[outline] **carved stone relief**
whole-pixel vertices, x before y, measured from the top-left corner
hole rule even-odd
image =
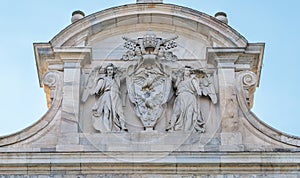
[[[86,101],[89,95],[96,95],[97,100],[92,109],[92,117],[95,129],[101,132],[114,131],[127,131],[125,124],[124,115],[122,107],[122,104],[120,92],[120,71],[112,64],[108,64],[103,71],[102,66],[94,68],[90,74],[88,79],[87,84],[83,93],[82,100],[84,102]]]
[[[174,68],[174,63],[180,63],[176,55],[170,50],[177,47],[175,40],[179,37],[176,36],[166,39],[158,37],[151,31],[147,31],[149,32],[141,38],[135,39],[131,39],[124,37],[125,43],[124,47],[129,50],[123,55],[121,60],[127,63],[127,67],[122,67],[111,64],[104,66],[98,66],[92,69],[86,82],[84,91],[82,97],[82,101],[86,102],[90,96],[97,97],[96,102],[90,110],[94,128],[100,132],[123,131],[127,131],[125,122],[130,122],[131,117],[125,117],[122,106],[129,102],[132,106],[131,108],[146,131],[154,131],[159,120],[165,122],[165,131],[195,131],[204,132],[205,119],[203,117],[199,101],[199,97],[209,97],[214,105],[218,101],[216,93],[215,84],[213,80],[213,73],[203,68],[193,68],[189,66],[178,68]],[[170,116],[166,117],[166,109],[169,104],[172,109]],[[125,85],[127,91],[121,92],[121,85]],[[176,66],[183,66],[181,61],[181,64]]]
[[[246,100],[249,107],[250,108],[252,108],[250,101],[253,100],[253,94],[256,88],[255,85],[258,81],[256,74],[252,72],[248,71],[247,71],[243,73],[245,74],[244,75],[242,79],[242,83],[241,86],[243,86],[243,90],[245,98],[245,100]],[[241,75],[240,73],[239,75]]]
[[[204,121],[201,110],[200,103],[197,102],[197,96],[209,96],[214,104],[218,103],[217,102],[216,93],[212,82],[210,82],[212,76],[200,70],[195,70],[188,66],[186,66],[184,70],[179,72],[179,74],[176,78],[176,81],[174,86],[176,93],[176,98],[173,107],[173,113],[167,130],[172,130],[176,131],[180,130],[187,131],[195,129],[197,131],[204,132]]]

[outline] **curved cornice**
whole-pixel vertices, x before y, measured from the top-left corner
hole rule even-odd
[[[300,137],[289,135],[279,131],[275,129],[263,122],[255,116],[255,114],[250,111],[248,104],[245,98],[246,98],[245,93],[246,92],[257,83],[257,78],[255,73],[248,71],[244,71],[246,72],[240,72],[237,77],[237,81],[236,85],[237,91],[237,97],[239,105],[247,122],[248,122],[257,130],[268,137],[281,143],[286,144],[292,146],[300,147]]]
[[[62,81],[64,81],[60,78],[62,77],[62,73],[60,72],[54,71],[50,71],[45,74],[44,79],[44,85],[48,86],[49,88],[49,92],[55,92],[55,94],[51,104],[51,106],[44,116],[42,118],[32,125],[26,128],[25,129],[13,134],[1,137],[0,138],[0,147],[11,145],[25,140],[30,138],[39,133],[48,131],[47,127],[51,127],[51,126],[55,119],[54,119],[56,115],[59,111],[60,106],[61,108],[62,98]]]
[[[50,41],[53,47],[59,47],[63,46],[66,41],[72,38],[78,34],[98,24],[100,24],[106,21],[117,19],[123,17],[135,16],[142,15],[154,15],[162,15],[180,18],[184,20],[190,20],[204,25],[205,26],[214,30],[229,40],[238,47],[245,47],[247,44],[247,40],[240,34],[232,28],[226,24],[220,21],[213,17],[201,12],[188,8],[180,6],[169,4],[129,4],[131,5],[126,5],[110,8],[90,15],[70,25],[63,30]]]

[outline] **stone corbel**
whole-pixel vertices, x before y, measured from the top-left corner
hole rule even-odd
[[[250,71],[242,71],[244,72],[240,72],[237,74],[236,85],[239,101],[244,103],[242,104],[248,106],[248,109],[251,109],[253,104],[253,102],[251,102],[253,99],[253,94],[256,88],[258,80],[257,76],[254,72]]]
[[[49,109],[53,104],[54,100],[57,98],[61,98],[62,96],[62,81],[63,81],[62,77],[62,73],[55,71],[48,71],[43,78],[44,88],[47,98],[47,104]]]

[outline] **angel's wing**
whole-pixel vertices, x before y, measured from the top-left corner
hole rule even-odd
[[[99,75],[99,71],[101,68],[101,66],[96,66],[98,67],[93,68],[88,77],[87,81],[86,81],[84,90],[82,95],[82,99],[81,99],[84,103],[87,100],[89,96],[95,94],[95,89],[97,85],[97,82],[100,77]]]
[[[200,86],[202,93],[202,95],[207,96],[209,96],[213,103],[214,104],[216,104],[218,100],[217,97],[214,83],[213,78],[213,76],[209,74],[206,75],[206,76],[200,79]]]

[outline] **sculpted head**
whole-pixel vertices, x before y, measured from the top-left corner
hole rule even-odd
[[[115,66],[111,63],[110,63],[106,66],[105,70],[105,74],[106,72],[107,76],[113,76],[115,72]]]
[[[187,77],[191,75],[191,71],[190,73],[191,69],[191,67],[189,66],[185,66],[184,71],[184,76],[188,76]]]

